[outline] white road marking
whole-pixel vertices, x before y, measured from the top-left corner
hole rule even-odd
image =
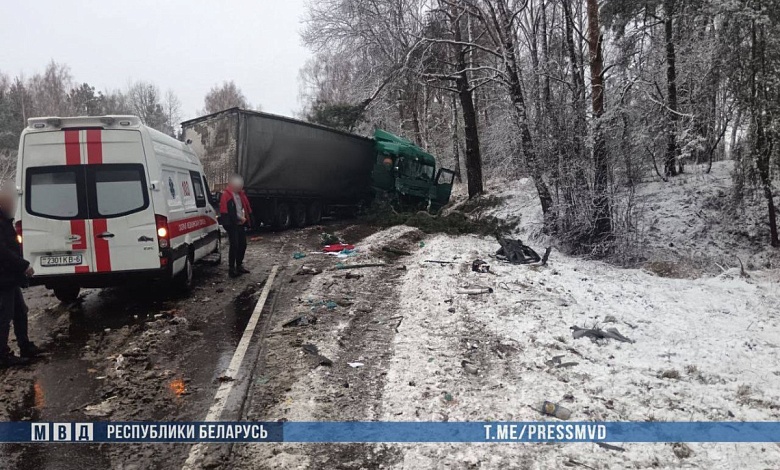
[[[255,330],[268,297],[278,270],[278,265],[274,265],[268,277],[263,290],[246,327],[240,341],[228,366],[223,375],[233,380],[222,381],[216,393],[213,402],[204,420],[208,422],[218,421],[223,413],[229,397],[232,391],[236,376],[242,364]],[[198,464],[206,444],[200,443],[192,446],[187,459],[182,468],[187,469],[199,468]]]

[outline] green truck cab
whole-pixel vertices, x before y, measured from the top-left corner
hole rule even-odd
[[[437,167],[435,157],[409,141],[381,129],[377,129],[374,134],[376,149],[376,160],[372,174],[372,178],[374,187],[391,195],[397,204],[404,207],[425,207],[432,212],[436,212],[448,203],[450,198],[455,174],[452,170]]]

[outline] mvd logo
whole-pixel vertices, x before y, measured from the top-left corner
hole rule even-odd
[[[89,442],[93,441],[93,423],[31,423],[31,441],[36,442]]]

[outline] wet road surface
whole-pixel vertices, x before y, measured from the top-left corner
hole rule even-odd
[[[85,291],[80,301],[72,306],[63,306],[43,288],[28,289],[25,293],[30,309],[31,335],[34,341],[47,347],[49,355],[29,367],[0,371],[3,383],[0,397],[0,419],[23,421],[178,421],[203,419],[219,383],[218,378],[229,362],[250,316],[271,266],[277,262],[283,267],[293,262],[292,253],[314,249],[319,245],[320,229],[312,228],[279,234],[263,233],[251,237],[246,263],[253,273],[234,280],[227,278],[226,266],[201,266],[196,272],[195,288],[190,295],[176,295],[164,284],[143,284],[110,289]],[[0,445],[0,468],[55,469],[114,468],[119,469],[180,468],[190,447],[186,445],[66,445]]]

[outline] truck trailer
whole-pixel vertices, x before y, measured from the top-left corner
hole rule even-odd
[[[282,230],[294,226],[299,227],[320,223],[323,213],[344,208],[350,210],[370,202],[372,195],[371,174],[375,159],[374,143],[371,139],[285,117],[235,108],[183,122],[183,137],[200,157],[209,183],[214,192],[224,190],[232,173],[238,173],[244,178],[245,190],[258,218],[265,224]]]
[[[388,195],[390,199],[407,207],[411,205],[437,210],[448,202],[452,186],[453,173],[449,170],[436,168],[435,158],[410,142],[378,128],[373,139],[294,119],[260,112],[232,108],[182,123],[183,137],[200,158],[209,184],[215,193],[224,190],[232,173],[238,173],[244,178],[245,190],[258,220],[279,230],[319,223],[323,215],[340,211],[353,212],[360,207],[369,205],[378,191]]]

